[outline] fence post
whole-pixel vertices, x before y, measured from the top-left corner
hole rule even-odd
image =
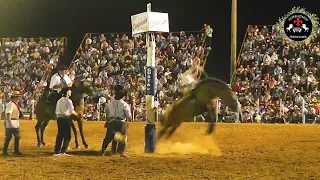
[[[241,105],[239,101],[238,100],[237,98],[237,110],[236,119],[236,123],[239,123],[240,121],[240,117]]]
[[[97,104],[97,110],[99,111],[98,115],[98,119],[97,117],[98,121],[101,121],[101,108],[100,97]]]
[[[219,103],[219,97],[216,103],[216,116],[215,114],[216,118],[216,122],[218,122],[218,115],[220,110]]]
[[[258,115],[260,116],[260,98],[258,96],[257,103],[257,111],[258,109],[257,114]]]
[[[305,101],[303,97],[302,106],[302,123],[305,124],[305,109],[304,111],[305,107]]]
[[[35,101],[33,98],[31,101],[32,106],[31,104],[31,111],[30,115],[32,117],[30,117],[32,121],[34,116],[35,112],[34,114],[35,105]]]
[[[132,110],[133,108],[132,113],[132,121],[135,121],[135,106],[133,106]]]

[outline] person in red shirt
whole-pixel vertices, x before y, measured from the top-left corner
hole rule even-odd
[[[242,90],[242,86],[240,82],[236,82],[234,89],[235,92],[240,93]]]

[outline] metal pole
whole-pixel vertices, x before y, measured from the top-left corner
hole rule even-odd
[[[302,106],[302,122],[304,125],[306,120],[305,117],[305,109],[304,111],[305,107],[305,101],[303,97]]]
[[[98,115],[97,120],[97,121],[101,121],[101,108],[100,97],[97,104]]]
[[[239,123],[240,121],[241,105],[240,103],[237,98],[237,107],[238,105],[237,111],[236,122]]]
[[[237,43],[237,0],[232,0],[232,7],[231,24],[231,59],[230,76],[230,83],[232,87],[233,85],[233,81],[232,83],[233,76],[233,72],[234,74],[237,64],[237,57],[236,53]]]
[[[281,97],[280,99],[280,104],[279,102],[280,106],[280,117],[281,115],[281,118],[284,113],[283,103]]]
[[[146,36],[146,44],[148,45],[147,60],[147,67],[155,68],[155,38],[153,33],[147,33]],[[147,116],[147,122],[150,124],[154,124],[155,120],[154,117],[154,95],[146,95]],[[155,84],[153,83],[149,84],[152,86]],[[153,89],[152,87],[151,89]],[[148,77],[148,74],[147,75]]]
[[[35,105],[35,101],[32,97],[31,104],[32,102],[31,111],[31,119],[32,121],[34,116],[35,112],[34,114]]]
[[[132,121],[135,121],[135,107],[133,107],[132,114]]]
[[[219,102],[219,97],[216,103],[216,115],[215,113],[216,118],[216,122],[218,122],[218,115],[220,111]]]
[[[260,98],[258,98],[257,103],[257,110],[258,110],[257,114],[260,115]]]
[[[146,78],[146,84],[147,92],[146,97],[147,119],[147,123],[145,126],[145,153],[154,153],[155,151],[156,132],[155,121],[155,117],[154,100],[154,96],[156,92],[156,84],[157,76],[156,78],[155,59],[155,48],[156,46],[154,33],[152,33],[148,32],[147,34],[146,32],[147,55],[147,59]],[[151,3],[150,3],[148,4],[147,5],[147,12],[151,12]]]

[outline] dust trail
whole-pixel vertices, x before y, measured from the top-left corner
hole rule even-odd
[[[217,156],[221,156],[222,154],[220,150],[214,141],[213,137],[211,136],[199,135],[198,136],[190,138],[185,138],[183,139],[179,138],[179,141],[160,141],[157,145],[157,153],[160,154],[208,154]]]

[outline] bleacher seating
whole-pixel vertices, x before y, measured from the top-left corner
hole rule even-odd
[[[59,52],[64,50],[64,38],[60,37],[56,38],[23,38],[19,37],[17,38],[3,38],[0,44],[0,67],[2,71],[0,71],[0,105],[3,106],[7,102],[12,90],[20,90],[23,94],[20,104],[22,112],[29,112],[32,110],[35,99],[35,94],[38,84],[47,70],[48,65],[57,63]]]
[[[259,121],[267,123],[302,122],[302,110],[306,115],[306,119],[313,119],[313,122],[317,121],[320,112],[318,78],[320,75],[320,51],[319,38],[309,43],[299,47],[292,47],[289,41],[282,37],[274,26],[249,26],[239,57],[239,64],[236,73],[236,83],[233,88],[238,93],[240,101],[242,105],[242,121],[245,122]]]
[[[82,43],[72,64],[70,74],[73,79],[76,76],[82,76],[91,82],[95,89],[95,95],[89,102],[96,104],[101,96],[113,95],[110,90],[113,85],[120,84],[125,86],[129,91],[128,98],[132,107],[141,118],[144,111],[145,77],[145,67],[147,58],[145,41],[145,37],[141,35],[133,37],[129,34],[87,34]],[[182,31],[178,33],[162,34],[156,34],[156,61],[158,81],[158,99],[159,107],[164,107],[168,102],[173,101],[178,97],[178,84],[179,78],[183,72],[193,65],[200,65],[201,61],[201,57],[207,50],[202,45],[201,32],[196,32],[186,33]]]

